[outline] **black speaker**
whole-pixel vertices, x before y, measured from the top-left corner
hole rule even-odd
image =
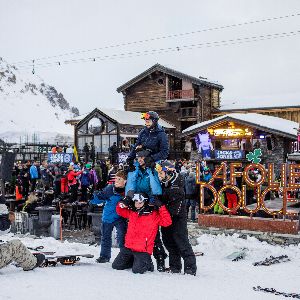
[[[11,152],[5,152],[1,155],[0,170],[0,178],[6,181],[10,181],[12,176],[12,173],[14,165],[15,157],[15,153]]]
[[[273,151],[273,148],[271,136],[266,136],[267,148],[267,150],[271,151],[272,149]]]

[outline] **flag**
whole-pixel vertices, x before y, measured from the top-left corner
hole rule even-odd
[[[74,153],[75,161],[79,162],[78,161],[78,154],[76,146],[74,144]]]

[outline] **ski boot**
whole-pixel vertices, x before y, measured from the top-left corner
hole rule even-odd
[[[165,272],[175,274],[180,274],[181,272],[181,270],[173,268],[169,268],[171,267],[167,268],[166,267]]]
[[[32,269],[24,270],[25,271],[29,271],[41,266],[42,266],[43,262],[44,264],[45,259],[45,255],[41,253],[34,254],[35,258],[36,256],[37,261],[35,265]]]
[[[96,262],[99,263],[106,263],[110,261],[110,259],[104,257],[100,257],[96,259]]]
[[[186,267],[184,271],[184,275],[185,274],[196,276],[197,267],[196,266],[194,267]]]
[[[157,264],[157,270],[160,272],[165,272],[166,268],[165,267],[165,260],[163,256],[159,256],[156,260]]]

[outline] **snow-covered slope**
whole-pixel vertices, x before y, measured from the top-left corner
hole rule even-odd
[[[64,96],[53,87],[48,85],[35,75],[27,75],[28,78],[24,78],[17,68],[9,64],[0,57],[0,137],[9,142],[19,142],[21,137],[22,142],[26,140],[31,141],[33,134],[37,142],[52,142],[54,137],[58,134],[68,135],[71,139],[72,135],[72,129],[70,125],[65,125],[64,121],[73,117],[79,114],[78,108],[73,107],[65,100]]]
[[[130,269],[122,271],[113,270],[111,265],[120,249],[112,248],[112,260],[108,263],[98,264],[94,261],[99,255],[99,247],[76,243],[70,243],[66,241],[62,243],[51,238],[34,239],[29,237],[20,238],[22,242],[31,247],[44,246],[45,251],[56,251],[56,255],[89,253],[95,255],[94,259],[83,258],[77,265],[71,266],[58,265],[57,267],[39,268],[29,272],[25,272],[21,269],[11,265],[0,270],[0,299],[45,300],[75,300],[79,299],[98,300],[119,300],[123,299],[136,300],[236,300],[279,300],[287,298],[255,291],[251,288],[259,285],[263,287],[273,288],[282,292],[299,292],[300,264],[300,245],[293,245],[285,247],[269,245],[265,242],[260,242],[254,238],[240,239],[236,235],[230,236],[220,235],[216,236],[208,235],[201,235],[198,239],[199,245],[195,246],[193,250],[204,252],[204,256],[197,257],[197,276],[178,274],[161,273],[156,270],[152,273],[148,272],[142,275],[132,273]],[[288,255],[291,261],[270,266],[254,267],[252,263],[266,258],[271,256]],[[238,251],[243,248],[247,248],[248,252],[244,260],[233,262],[225,257],[233,252]],[[0,238],[5,241],[18,238],[8,234]]]

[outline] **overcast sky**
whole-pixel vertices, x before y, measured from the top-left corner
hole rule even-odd
[[[300,31],[300,16],[285,18],[279,20],[186,35],[176,38],[171,38],[87,52],[38,61],[38,58],[126,43],[169,35],[198,31],[209,28],[300,13],[300,0],[294,0],[183,0],[153,0],[149,1],[135,0],[114,0],[108,1],[90,0],[0,0],[0,55],[10,63],[35,59],[37,63],[54,62],[92,57],[100,57],[123,53],[165,48],[179,47],[179,51],[151,55],[102,60],[96,59],[96,62],[66,64],[44,67],[36,67],[36,74],[63,93],[68,101],[79,108],[81,113],[86,113],[96,107],[123,108],[123,96],[116,92],[116,88],[156,63],[164,65],[197,77],[204,76],[223,85],[222,103],[239,103],[263,105],[271,103],[275,105],[300,105],[300,34],[288,37],[255,42],[215,47],[206,47],[183,50],[185,45],[195,44],[272,34]]]

